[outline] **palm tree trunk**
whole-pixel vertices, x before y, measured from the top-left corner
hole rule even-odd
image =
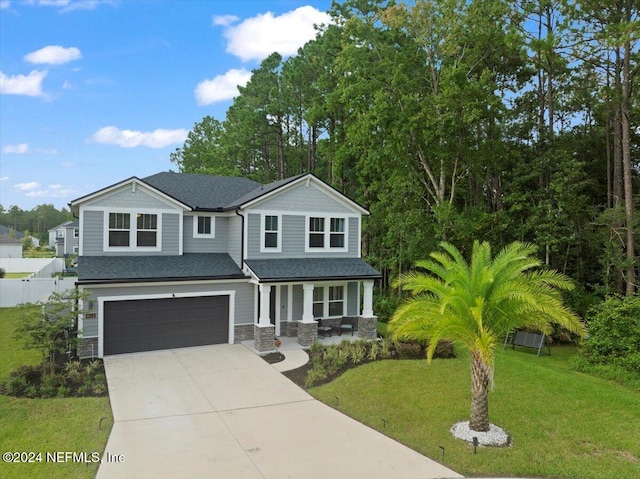
[[[472,388],[472,399],[470,425],[470,429],[475,431],[484,432],[489,431],[488,400],[488,390],[491,377],[491,367],[482,361],[478,352],[471,350],[472,361],[471,366]]]

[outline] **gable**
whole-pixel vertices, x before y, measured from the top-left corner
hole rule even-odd
[[[348,214],[362,214],[363,209],[336,191],[311,177],[311,180],[300,181],[279,191],[275,191],[265,197],[251,203],[251,207],[256,209],[274,211],[282,211],[308,213],[316,212]]]
[[[96,207],[154,209],[159,210],[176,209],[176,203],[170,200],[165,199],[142,184],[138,183],[130,183],[119,187],[96,197],[85,204],[85,206]]]

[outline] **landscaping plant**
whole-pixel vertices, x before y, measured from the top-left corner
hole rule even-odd
[[[428,343],[427,357],[430,362],[441,340],[449,340],[468,349],[471,358],[472,394],[471,414],[469,426],[472,431],[485,432],[489,430],[488,390],[493,381],[495,349],[509,330],[528,327],[548,334],[552,324],[557,324],[580,336],[584,335],[584,325],[574,313],[564,306],[560,291],[573,288],[570,279],[558,272],[538,269],[542,263],[534,256],[535,246],[516,242],[508,245],[492,258],[490,243],[474,241],[471,258],[469,264],[457,248],[446,242],[441,243],[442,251],[432,252],[430,260],[419,261],[416,266],[426,272],[416,271],[401,275],[397,283],[412,294],[395,312],[389,324],[389,330],[396,339],[411,339]]]

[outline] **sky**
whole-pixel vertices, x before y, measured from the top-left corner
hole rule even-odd
[[[189,131],[208,114],[222,121],[240,85],[244,85],[263,59],[276,50],[286,58],[315,36],[313,24],[328,23],[329,0],[0,0],[0,204],[8,210],[13,204],[27,211],[43,203],[65,208],[69,201],[133,176],[141,178],[161,171],[178,170],[169,159],[170,153],[182,146]]]

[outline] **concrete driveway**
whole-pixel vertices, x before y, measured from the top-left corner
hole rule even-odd
[[[240,345],[221,345],[112,356],[104,359],[115,422],[97,475],[98,479],[150,478],[309,479],[317,478],[348,479],[461,477],[456,473],[317,401],[260,358]],[[124,462],[106,462],[108,457],[114,458],[124,455]]]

